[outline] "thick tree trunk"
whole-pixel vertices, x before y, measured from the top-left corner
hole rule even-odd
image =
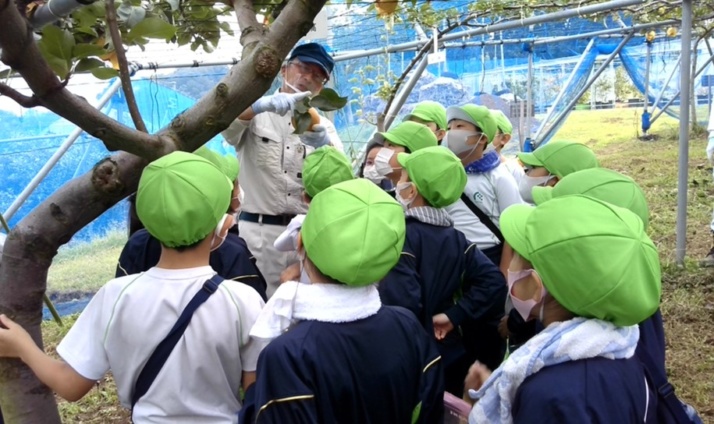
[[[59,247],[69,241],[74,234],[120,200],[136,190],[142,169],[150,160],[177,149],[193,151],[228,126],[232,120],[267,90],[292,46],[311,29],[314,18],[327,0],[291,0],[268,32],[244,27],[241,41],[245,47],[242,59],[219,84],[193,107],[176,117],[169,126],[155,135],[145,134],[123,126],[94,110],[85,102],[62,87],[39,55],[39,51],[29,35],[29,27],[7,0],[0,0],[0,45],[3,61],[12,66],[25,78],[41,103],[105,142],[110,150],[125,150],[97,164],[92,171],[67,183],[22,220],[9,234],[0,265],[0,313],[5,313],[25,327],[41,347],[40,331],[42,296],[46,289],[47,271]],[[51,424],[60,422],[52,392],[35,378],[33,373],[19,361],[2,359],[0,363],[0,404],[6,423],[34,423]],[[247,0],[236,0],[241,13],[249,13],[251,2]],[[252,23],[256,20],[239,18],[239,23]]]

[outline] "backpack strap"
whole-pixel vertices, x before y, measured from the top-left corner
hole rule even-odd
[[[482,224],[483,224],[497,237],[501,244],[505,243],[504,242],[504,238],[499,228],[481,209],[477,207],[465,193],[462,192],[461,199],[464,203],[478,218]]]
[[[659,372],[654,360],[650,354],[646,349],[639,349],[637,355],[655,387],[658,397],[658,401],[665,406],[677,423],[683,424],[692,423],[692,421],[685,411],[683,403],[678,398],[675,393],[675,389],[669,382],[666,375],[663,375]]]
[[[204,283],[202,287],[194,296],[182,312],[177,321],[166,337],[161,341],[151,355],[141,371],[137,379],[132,396],[131,403],[132,410],[138,401],[149,389],[176,345],[183,335],[196,309],[218,290],[219,285],[225,280],[218,275],[215,275]]]

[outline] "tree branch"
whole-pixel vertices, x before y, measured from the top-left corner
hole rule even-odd
[[[136,129],[145,133],[148,132],[137,105],[130,76],[125,50],[117,22],[117,18],[114,0],[106,0],[106,20],[116,54],[119,67],[119,73],[128,108]]]
[[[0,0],[0,36],[1,60],[22,76],[43,106],[74,123],[89,134],[102,140],[109,150],[124,150],[149,159],[159,157],[175,149],[175,143],[169,137],[149,135],[127,127],[101,113],[84,100],[68,91],[62,84],[43,58],[33,38],[32,28],[12,4],[12,0]]]
[[[10,98],[20,105],[26,108],[32,108],[40,105],[39,100],[34,96],[26,96],[14,89],[4,83],[0,83],[0,95],[6,96]]]
[[[257,20],[253,2],[252,0],[233,0],[233,5],[241,31],[240,44],[246,48],[253,44],[261,41],[268,30],[261,24]]]

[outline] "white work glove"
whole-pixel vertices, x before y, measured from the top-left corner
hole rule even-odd
[[[252,106],[253,111],[256,115],[265,112],[273,112],[282,116],[283,116],[292,110],[296,103],[312,94],[308,91],[304,92],[296,93],[279,93],[269,96],[263,97],[257,100]]]
[[[330,140],[326,130],[325,126],[318,124],[314,125],[312,131],[307,131],[300,135],[299,136],[300,140],[305,144],[312,147],[317,148],[330,144]]]

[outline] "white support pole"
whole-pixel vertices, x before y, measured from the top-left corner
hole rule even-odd
[[[552,117],[555,114],[556,106],[560,104],[566,92],[567,88],[575,77],[577,72],[592,48],[594,47],[595,39],[591,39],[567,80],[566,80],[548,112],[541,124],[534,137],[535,141],[541,139],[541,134]]]
[[[66,152],[83,132],[82,128],[77,128],[69,135],[54,154],[45,164],[27,186],[3,214],[6,221],[10,220],[39,185]],[[100,109],[106,105],[112,97],[121,87],[121,81],[117,78],[98,101],[95,108]]]
[[[681,89],[662,107],[661,107],[657,114],[653,116],[650,122],[653,124],[669,107],[680,95],[682,93]],[[696,78],[708,67],[710,63],[714,62],[714,56],[712,56],[698,69],[694,76]],[[680,61],[680,69],[684,69]],[[684,51],[682,46],[682,55]],[[690,60],[690,67],[691,65],[691,58]]]
[[[676,261],[678,266],[683,267],[686,254],[687,218],[689,139],[689,106],[690,100],[691,62],[692,0],[682,0],[682,35],[681,39],[682,56],[680,78],[680,87],[682,87],[680,99],[680,109],[678,179],[677,202],[676,238]]]

